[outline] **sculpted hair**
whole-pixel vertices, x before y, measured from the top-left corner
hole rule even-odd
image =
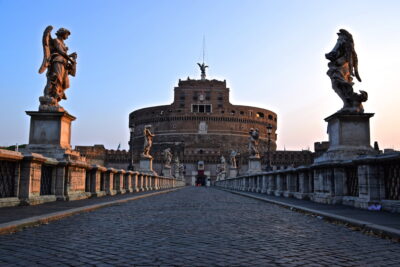
[[[64,28],[60,28],[56,33],[56,36],[61,36],[65,34],[71,35],[69,34],[71,34],[69,30]]]

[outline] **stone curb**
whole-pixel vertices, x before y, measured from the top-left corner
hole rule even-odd
[[[162,191],[150,193],[118,200],[109,201],[102,203],[84,206],[82,207],[74,208],[62,211],[54,212],[43,215],[35,216],[28,218],[9,222],[0,224],[0,235],[12,233],[27,227],[35,226],[41,224],[46,224],[49,222],[57,220],[74,215],[80,213],[92,211],[98,209],[105,207],[114,205],[126,202],[140,199],[148,197],[172,192],[184,188],[179,186],[179,188],[169,189]]]
[[[383,234],[390,237],[395,238],[400,238],[400,230],[397,229],[376,224],[343,216],[325,212],[300,206],[283,202],[268,199],[250,194],[245,193],[226,189],[220,189],[231,193],[240,195],[252,198],[266,202],[297,210],[302,211],[313,214],[318,215],[337,221],[368,230],[370,230],[375,233],[380,235]]]

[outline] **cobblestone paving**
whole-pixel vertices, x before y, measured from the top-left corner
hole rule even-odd
[[[0,266],[174,266],[342,266],[400,266],[400,244],[363,234],[338,225],[331,224],[317,218],[288,210],[274,205],[210,188],[199,188],[189,187],[174,192],[138,200],[74,216],[9,235],[0,236]]]

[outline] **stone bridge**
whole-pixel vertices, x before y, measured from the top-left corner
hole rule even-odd
[[[329,222],[317,214],[298,212],[260,200],[264,196],[275,196],[275,201],[293,199],[303,202],[296,206],[314,203],[296,198],[308,198],[317,201],[316,194],[337,192],[338,183],[327,183],[318,180],[318,172],[322,170],[340,173],[351,173],[351,177],[358,177],[359,197],[363,198],[362,187],[366,186],[372,196],[377,188],[371,177],[371,168],[383,174],[378,185],[388,188],[396,184],[385,176],[386,171],[396,176],[399,161],[397,155],[378,161],[360,161],[358,165],[313,167],[255,174],[216,182],[217,187],[183,187],[182,181],[161,176],[70,162],[66,164],[37,154],[25,154],[0,150],[1,201],[2,205],[43,204],[0,208],[0,229],[14,226],[15,233],[0,235],[0,266],[7,266],[400,266],[400,249],[396,238],[400,238],[400,231],[392,233],[391,239],[385,239],[380,235],[362,233],[360,228]],[[388,224],[400,228],[400,219],[398,215],[384,212],[375,213],[340,205],[329,205],[331,212],[342,208],[345,214],[368,220],[380,218]],[[250,192],[259,199],[246,197],[217,189],[222,187]],[[36,220],[37,227],[23,229],[17,225],[25,225]],[[356,192],[354,181],[342,184],[352,186],[353,190],[342,188],[343,192]],[[58,220],[45,220],[54,215],[57,210]],[[399,200],[388,200],[395,204]],[[94,204],[102,207],[94,209]]]

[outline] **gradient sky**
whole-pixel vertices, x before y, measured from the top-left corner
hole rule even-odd
[[[344,28],[352,33],[359,59],[359,71],[363,82],[355,84],[354,89],[368,91],[369,99],[364,105],[366,112],[376,113],[371,120],[371,142],[378,141],[381,148],[400,148],[400,85],[399,63],[400,59],[400,1],[307,1],[203,0],[83,1],[34,1],[0,0],[0,128],[0,146],[28,143],[29,118],[24,111],[37,110],[46,80],[45,74],[39,75],[38,71],[43,57],[41,42],[43,31],[47,25],[54,25],[53,35],[59,27],[68,28],[72,34],[66,42],[72,52],[78,52],[77,76],[71,79],[71,87],[67,91],[68,100],[60,103],[68,112],[77,117],[72,130],[72,145],[105,144],[107,148],[115,149],[120,142],[123,149],[128,147],[128,114],[137,108],[172,103],[173,89],[179,78],[199,78],[200,74],[196,63],[201,61],[203,35],[206,40],[206,63],[210,66],[207,77],[227,80],[233,104],[252,105],[272,110],[278,114],[278,149],[312,149],[315,141],[327,140],[325,118],[341,108],[342,102],[332,89],[329,78],[326,74],[328,61],[323,56],[335,46],[337,30]]]

